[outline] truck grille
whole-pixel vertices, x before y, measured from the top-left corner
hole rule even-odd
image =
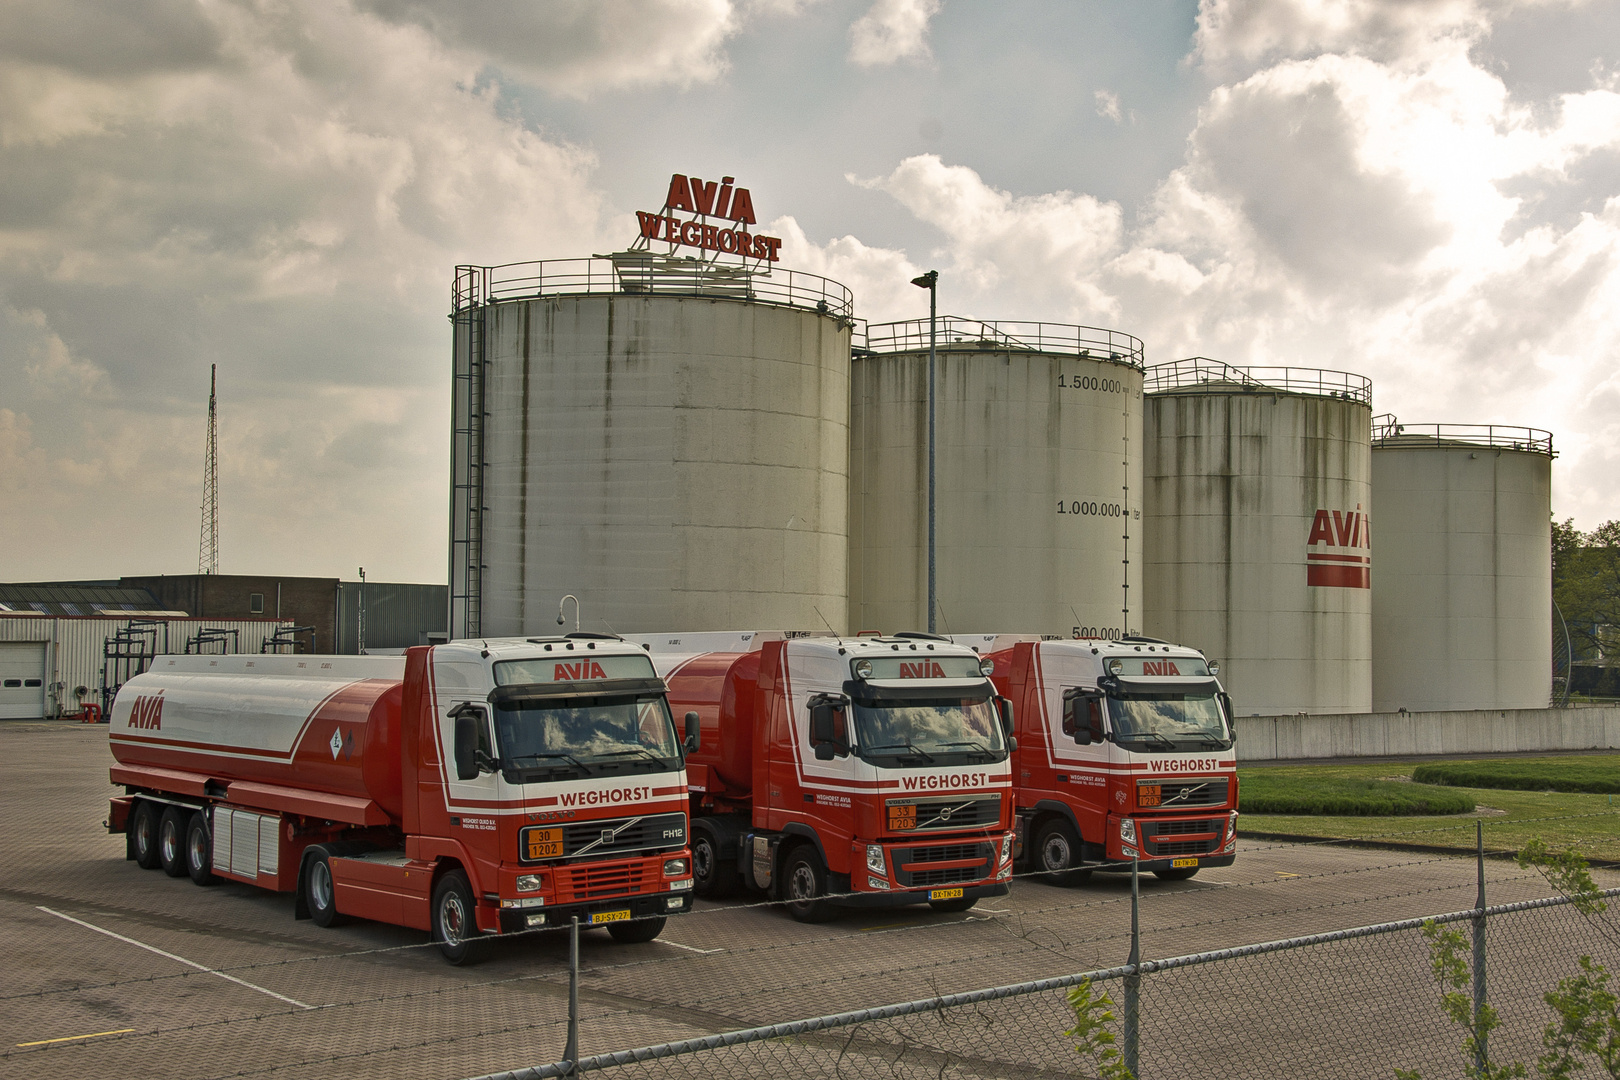
[[[583,864],[558,868],[556,872],[557,903],[578,902],[641,893],[646,877],[654,874],[661,883],[661,868],[656,861],[638,863],[601,865]]]
[[[918,888],[978,881],[989,877],[993,871],[997,845],[993,843],[970,843],[893,849],[892,855],[897,879],[901,886]],[[970,862],[964,866],[930,866],[926,864]]]
[[[916,797],[887,800],[886,805],[888,827],[891,831],[940,830],[992,827],[999,823],[1001,816],[1001,794],[948,797]]]
[[[1207,854],[1216,850],[1222,838],[1224,819],[1219,819],[1158,822],[1150,820],[1139,822],[1147,834],[1146,853],[1151,856],[1175,856]]]
[[[1228,779],[1221,778],[1204,780],[1188,779],[1166,780],[1158,779],[1137,781],[1138,806],[1146,809],[1167,809],[1202,806],[1223,806],[1227,803]]]
[[[520,858],[525,862],[538,862],[553,858],[599,858],[662,850],[676,850],[685,846],[687,833],[685,813],[667,813],[634,818],[605,819],[554,825],[529,826],[521,830],[519,844]],[[560,854],[556,850],[557,841],[561,846]]]

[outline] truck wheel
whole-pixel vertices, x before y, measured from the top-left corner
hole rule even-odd
[[[337,925],[345,921],[335,906],[335,888],[328,855],[324,849],[317,847],[312,849],[304,876],[304,900],[311,919],[316,925],[325,928]]]
[[[608,931],[615,941],[624,944],[641,943],[653,940],[661,933],[667,922],[666,917],[656,917],[624,922],[617,922],[608,924]]]
[[[691,848],[695,895],[707,899],[722,899],[734,893],[741,882],[734,866],[725,865],[719,854],[719,842],[713,831],[705,826],[698,825],[693,828]]]
[[[1193,867],[1191,868],[1174,868],[1154,871],[1155,876],[1164,881],[1181,881],[1190,879],[1198,873],[1199,868]]]
[[[477,926],[475,900],[465,873],[460,870],[452,870],[442,876],[434,890],[432,901],[432,935],[445,959],[452,964],[458,966],[477,961],[481,952],[480,932]]]
[[[187,871],[193,883],[199,886],[211,886],[219,880],[212,870],[211,838],[204,813],[200,811],[192,814],[186,829],[186,861]]]
[[[929,905],[934,911],[950,913],[967,911],[975,906],[978,898],[958,898],[958,899],[935,901],[929,901]]]
[[[152,869],[160,866],[160,856],[158,844],[158,833],[160,822],[160,814],[156,804],[144,799],[138,802],[129,824],[131,843],[135,863],[143,869]]]
[[[180,807],[169,805],[163,812],[158,825],[157,842],[160,863],[167,876],[179,878],[186,875],[188,871],[185,851],[187,827],[189,823],[189,813]]]
[[[829,921],[837,915],[831,903],[823,898],[826,892],[826,872],[817,851],[807,843],[795,849],[788,858],[783,873],[783,891],[789,912],[796,920],[806,923],[817,923]]]
[[[1080,841],[1072,826],[1064,818],[1054,817],[1047,820],[1036,833],[1031,861],[1033,867],[1047,883],[1058,885],[1076,885],[1084,883],[1090,876],[1090,870],[1074,869],[1080,858]]]

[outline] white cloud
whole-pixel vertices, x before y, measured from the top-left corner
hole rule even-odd
[[[892,63],[907,59],[928,59],[931,55],[927,41],[930,22],[940,9],[942,0],[875,0],[871,8],[851,25],[849,59],[858,65],[871,66]]]
[[[1120,100],[1117,94],[1106,90],[1099,89],[1094,93],[1095,106],[1097,115],[1113,120],[1117,124],[1123,122],[1123,117]]]

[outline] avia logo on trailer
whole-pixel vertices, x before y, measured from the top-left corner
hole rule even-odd
[[[640,232],[639,242],[661,242],[768,262],[778,262],[782,239],[751,233],[748,228],[757,222],[749,188],[733,187],[734,177],[726,176],[717,182],[680,174],[673,174],[663,209],[657,214],[637,210]],[[733,225],[714,224],[708,220],[712,217]],[[677,217],[677,212],[693,215],[689,220]]]
[[[1370,589],[1370,522],[1359,503],[1354,511],[1317,509],[1307,543],[1307,582],[1308,586]]]
[[[163,698],[161,691],[153,697],[137,696],[133,704],[128,726],[133,728],[161,730]]]

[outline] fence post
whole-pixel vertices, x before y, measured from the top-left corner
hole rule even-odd
[[[1138,971],[1140,959],[1139,904],[1139,861],[1133,856],[1131,878],[1131,929],[1129,958],[1127,962],[1132,972],[1124,978],[1124,1003],[1123,1062],[1133,1078],[1139,1077],[1139,1000],[1140,978]]]
[[[568,1028],[564,1058],[568,1062],[570,1076],[576,1071],[579,1054],[578,1045],[578,995],[579,973],[579,921],[577,915],[571,919],[570,930],[570,964],[568,1006]]]
[[[1480,1023],[1480,1018],[1487,1001],[1486,924],[1485,869],[1483,843],[1483,822],[1476,820],[1477,880],[1476,914],[1472,920],[1473,950],[1473,990],[1474,1024],[1476,1039],[1476,1067],[1482,1075],[1488,1063],[1487,1035]]]

